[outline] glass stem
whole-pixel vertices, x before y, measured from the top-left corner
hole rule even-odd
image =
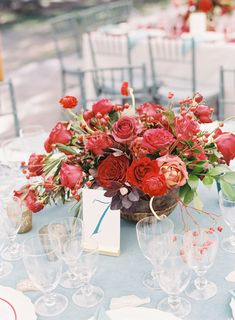
[[[51,292],[47,293],[45,293],[44,296],[44,301],[47,306],[49,306],[49,307],[54,305],[55,303],[55,297],[53,293]]]
[[[92,287],[89,283],[89,281],[85,281],[87,282],[83,282],[82,287],[81,285],[81,290],[83,295],[87,296],[91,295],[92,291]]]
[[[8,248],[10,252],[13,252],[17,250],[17,244],[15,243],[16,235],[12,235],[14,236],[9,236],[9,241]]]
[[[231,245],[235,247],[235,233],[234,231],[231,237],[230,236],[230,241]]]
[[[178,309],[181,303],[181,298],[179,296],[175,295],[170,295],[168,298],[168,303],[171,308],[171,309],[175,310]]]
[[[199,275],[194,281],[194,283],[197,289],[199,290],[203,290],[206,286],[208,282],[206,278],[202,275]]]

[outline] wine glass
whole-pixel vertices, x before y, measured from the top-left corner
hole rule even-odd
[[[158,275],[159,284],[161,289],[169,295],[169,296],[158,303],[158,309],[167,312],[171,313],[177,317],[183,318],[188,315],[191,311],[191,303],[186,299],[179,297],[179,294],[183,292],[188,285],[190,281],[191,277],[191,270],[186,262],[184,245],[183,242],[183,236],[178,234],[173,237],[172,249],[170,253],[161,266],[161,270]]]
[[[64,250],[63,245],[65,242],[75,237],[76,236],[81,238],[82,232],[82,220],[78,218],[72,217],[64,217],[62,218],[58,218],[54,220],[50,223],[48,227],[48,231],[50,235],[58,238],[60,242],[62,250],[62,258],[68,267],[67,271],[63,273],[60,281],[60,285],[63,287],[68,288],[78,288],[80,284],[80,280],[71,270],[72,267],[70,258],[68,260]]]
[[[71,260],[71,265],[73,264],[72,272],[78,277],[79,277],[81,285],[77,291],[73,294],[72,298],[74,303],[80,307],[90,308],[95,306],[103,300],[104,294],[103,290],[101,288],[94,286],[90,284],[90,280],[97,270],[99,258],[98,244],[95,239],[89,239],[89,244],[82,242],[82,252],[80,257],[80,247],[76,240],[73,239],[66,242],[64,246],[64,251],[66,252],[67,258]]]
[[[189,285],[185,291],[187,295],[193,299],[198,300],[206,300],[214,296],[217,292],[217,288],[216,284],[207,280],[204,276],[208,270],[213,264],[216,256],[218,245],[218,237],[216,233],[208,229],[198,229],[194,230],[190,230],[184,234],[184,245],[185,249],[187,262],[191,268],[196,272],[197,278]]]
[[[221,244],[223,249],[228,252],[233,253],[235,253],[235,200],[229,200],[224,194],[221,189],[219,193],[219,201],[220,207],[224,221],[229,227],[232,232],[232,234],[230,237],[223,239]]]
[[[59,240],[55,237],[51,237],[47,234],[40,234],[25,240],[23,247],[23,260],[25,268],[30,279],[37,289],[41,291],[43,294],[35,303],[35,310],[38,315],[48,317],[56,316],[61,313],[67,308],[68,300],[64,295],[55,293],[53,292],[59,283],[62,271],[61,249]]]
[[[20,130],[20,135],[21,137],[34,136],[39,136],[44,134],[45,133],[44,128],[40,125],[29,125],[22,127]]]
[[[136,228],[137,237],[139,245],[143,255],[150,261],[153,266],[153,270],[149,273],[144,276],[143,283],[145,286],[151,289],[159,289],[158,281],[157,276],[160,270],[160,266],[168,255],[170,250],[171,243],[174,226],[173,222],[169,218],[165,217],[160,220],[153,216],[144,218],[137,223]]]
[[[11,261],[15,261],[22,258],[22,249],[20,244],[15,241],[18,232],[22,223],[23,207],[21,200],[18,198],[10,195],[8,198],[0,198],[0,209],[2,214],[2,218],[4,221],[4,223],[8,237],[8,246],[3,250],[2,255],[3,259]]]
[[[1,215],[0,218],[0,252],[1,252],[4,246],[8,236],[6,230],[4,221]],[[12,264],[8,262],[4,261],[0,258],[0,278],[4,277],[11,273],[11,272],[13,268]]]

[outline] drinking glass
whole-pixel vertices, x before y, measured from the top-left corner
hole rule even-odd
[[[169,295],[169,296],[161,301],[158,305],[158,309],[162,310],[162,311],[171,313],[177,317],[183,318],[188,315],[191,311],[191,304],[188,300],[178,296],[185,290],[188,285],[190,281],[191,277],[191,270],[188,265],[185,258],[185,252],[182,235],[174,235],[173,239],[172,248],[170,253],[161,266],[161,270],[158,275],[159,284],[161,289]]]
[[[217,287],[215,283],[209,281],[204,277],[206,273],[212,266],[214,262],[216,255],[218,247],[218,237],[216,233],[211,231],[207,229],[197,229],[195,230],[191,230],[185,233],[184,238],[184,243],[186,255],[187,262],[191,268],[196,272],[197,278],[189,285],[185,291],[187,295],[193,299],[198,300],[206,300],[216,295],[217,291]]]
[[[68,304],[68,299],[64,295],[58,294],[53,292],[59,283],[62,271],[61,249],[59,240],[56,238],[52,238],[47,234],[40,234],[25,240],[23,248],[23,260],[25,268],[30,279],[37,289],[41,291],[43,294],[35,303],[35,310],[38,315],[48,317],[56,316],[64,311]]]
[[[15,261],[22,258],[22,249],[20,244],[15,241],[16,237],[21,225],[22,221],[23,208],[21,200],[18,198],[10,195],[8,198],[0,198],[0,208],[2,216],[8,237],[8,246],[3,250],[2,255],[3,259],[11,261]]]
[[[91,285],[90,281],[92,277],[95,273],[98,267],[99,255],[98,248],[98,244],[96,240],[89,239],[89,246],[83,242],[82,245],[82,252],[80,257],[79,255],[81,247],[77,244],[77,240],[72,239],[65,243],[64,248],[67,258],[71,260],[71,266],[73,263],[73,273],[80,279],[81,285],[77,291],[73,294],[72,298],[74,303],[80,307],[84,307],[86,308],[93,307],[100,303],[103,300],[104,294],[103,290],[101,288]]]
[[[224,221],[229,227],[232,232],[232,234],[230,237],[223,239],[221,244],[223,249],[228,252],[233,253],[235,253],[235,202],[234,200],[230,200],[226,197],[222,191],[220,191],[219,194],[219,201],[220,207]]]
[[[143,283],[145,286],[151,289],[159,289],[159,285],[158,283],[157,276],[160,270],[161,265],[168,255],[170,251],[172,237],[174,226],[173,222],[168,218],[166,217],[160,220],[159,220],[153,216],[144,218],[137,223],[136,228],[137,237],[139,245],[143,255],[150,261],[153,266],[153,270],[149,273],[144,276]]]
[[[67,255],[65,253],[63,246],[65,242],[75,237],[80,238],[81,240],[82,232],[82,220],[78,218],[70,217],[64,217],[62,218],[58,218],[54,220],[49,224],[48,231],[51,236],[57,237],[61,245],[62,250],[61,254],[63,260],[68,267],[67,271],[63,273],[60,282],[60,286],[67,288],[77,288],[81,285],[80,280],[71,270],[73,265],[70,259],[67,259]]]
[[[3,221],[2,216],[0,216],[0,252],[1,252],[4,246],[8,236],[6,231],[4,219]],[[0,259],[0,278],[7,276],[12,270],[13,268],[12,264],[8,262],[4,261],[1,260],[1,257]]]

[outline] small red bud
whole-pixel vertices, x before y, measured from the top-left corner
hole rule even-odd
[[[220,232],[222,232],[223,228],[222,226],[218,226],[217,230]]]
[[[200,93],[196,93],[194,97],[195,102],[200,103],[202,102],[203,98],[203,97]]]

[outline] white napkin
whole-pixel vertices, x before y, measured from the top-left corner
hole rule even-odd
[[[229,273],[225,278],[227,281],[231,282],[235,282],[235,271],[233,271]]]
[[[112,298],[111,301],[110,305],[110,309],[118,309],[126,307],[135,307],[146,304],[150,303],[150,297],[142,298],[137,297],[139,296],[133,295],[127,295],[129,296],[124,296],[117,298]]]
[[[233,318],[234,320],[235,318],[235,299],[232,297],[231,299],[230,306],[232,310]]]

